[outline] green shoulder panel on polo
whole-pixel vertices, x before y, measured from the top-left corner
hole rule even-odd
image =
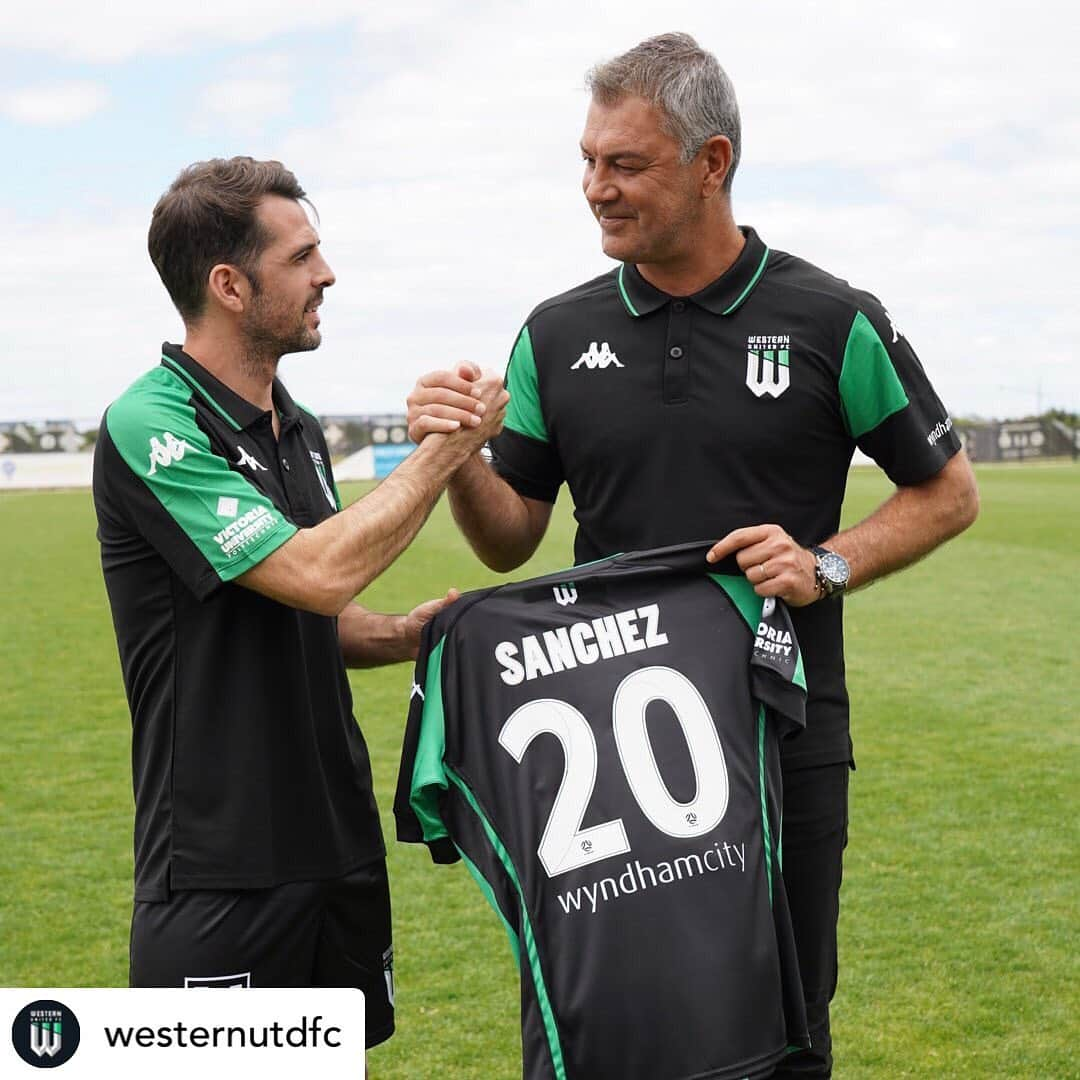
[[[549,439],[541,408],[535,360],[528,326],[524,326],[520,333],[511,354],[507,369],[506,386],[510,396],[506,414],[505,425],[516,432],[546,443]]]
[[[230,581],[254,566],[298,531],[269,500],[213,450],[208,438],[197,422],[189,387],[172,369],[161,366],[141,377],[107,410],[106,429],[121,457],[207,560],[222,581]]]
[[[842,406],[846,425],[852,437],[857,439],[909,404],[908,398],[888,351],[869,319],[859,310],[852,323],[846,344],[839,383]]]

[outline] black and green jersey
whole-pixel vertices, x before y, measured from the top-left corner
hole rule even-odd
[[[526,1080],[698,1080],[766,1075],[791,1045],[807,1045],[804,1009],[779,859],[780,793],[777,739],[803,725],[804,683],[798,646],[784,604],[759,599],[733,565],[707,574],[702,545],[618,556],[568,572],[469,594],[439,614],[425,630],[417,665],[395,806],[399,839],[427,843],[436,862],[463,860],[505,925],[521,971],[523,1060]]]
[[[578,523],[574,558],[580,563],[622,550],[721,537],[736,527],[776,522],[807,547],[837,531],[849,464],[857,446],[877,461],[897,484],[919,483],[937,473],[959,446],[951,421],[906,340],[878,299],[789,254],[769,250],[753,230],[745,230],[746,243],[736,262],[723,276],[692,297],[674,298],[653,287],[628,264],[536,307],[514,345],[506,376],[511,396],[504,431],[491,443],[496,468],[522,495],[553,502],[562,482],[568,484]],[[807,763],[846,760],[849,755],[840,604],[815,604],[792,613],[805,650],[810,689],[807,733],[785,746],[785,759]]]
[[[334,619],[287,607],[231,582],[291,538],[299,527],[312,527],[340,509],[327,447],[315,417],[298,408],[277,380],[272,395],[280,418],[280,440],[274,438],[270,414],[239,397],[178,348],[166,345],[161,365],[139,379],[105,412],[94,462],[94,493],[103,568],[132,718],[135,804],[135,896],[141,900],[162,900],[171,889],[268,887],[285,881],[335,876],[383,853],[366,747],[356,723]]]

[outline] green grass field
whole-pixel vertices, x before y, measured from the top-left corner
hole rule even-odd
[[[964,1077],[1080,1077],[1078,1008],[1078,701],[1080,697],[1080,467],[1064,465],[981,469],[982,517],[969,533],[921,564],[848,600],[847,653],[858,771],[853,777],[851,831],[842,897],[840,986],[833,1008],[839,1078]],[[0,985],[125,986],[131,874],[129,724],[100,571],[89,492],[0,495],[0,561],[6,570],[0,631]],[[390,844],[397,971],[398,1035],[369,1058],[374,1078],[509,1078],[519,1075],[516,976],[503,931],[462,867],[434,867],[423,849]],[[486,584],[493,579],[470,555],[441,504],[413,547],[362,599],[370,607],[402,611],[421,598]],[[358,716],[370,744],[387,837],[393,836],[389,814],[411,671],[399,666],[353,674]],[[547,541],[522,576],[567,565],[573,524],[567,507],[560,504]],[[854,472],[844,516],[854,521],[887,495],[889,485],[876,471]]]

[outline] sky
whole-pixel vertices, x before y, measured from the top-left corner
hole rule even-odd
[[[882,299],[917,352],[945,403],[956,416],[1015,417],[1052,407],[1080,411],[1077,250],[1080,246],[1080,16],[1062,2],[860,2],[655,3],[509,2],[236,0],[206,7],[112,0],[106,16],[92,5],[44,1],[0,10],[0,230],[8,254],[0,265],[0,419],[94,419],[184,331],[145,252],[150,210],[181,168],[195,160],[238,154],[283,160],[296,174],[317,207],[324,253],[338,277],[322,309],[323,344],[319,351],[283,358],[280,371],[294,396],[321,415],[398,411],[419,374],[466,359],[501,370],[521,324],[536,303],[611,268],[581,193],[580,136],[587,104],[583,72],[652,34],[683,29],[716,54],[736,86],[743,123],[743,156],[732,194],[735,216],[773,247],[802,256]]]

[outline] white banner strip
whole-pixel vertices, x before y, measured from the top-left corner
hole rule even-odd
[[[114,1080],[231,1080],[247,1075],[269,1080],[311,1076],[326,1080],[360,1080],[364,1075],[364,996],[358,989],[241,989],[241,993],[185,989],[124,989],[34,988],[0,990],[0,1076],[7,1078],[42,1076],[41,1070],[63,1066],[63,1080],[110,1078]]]

